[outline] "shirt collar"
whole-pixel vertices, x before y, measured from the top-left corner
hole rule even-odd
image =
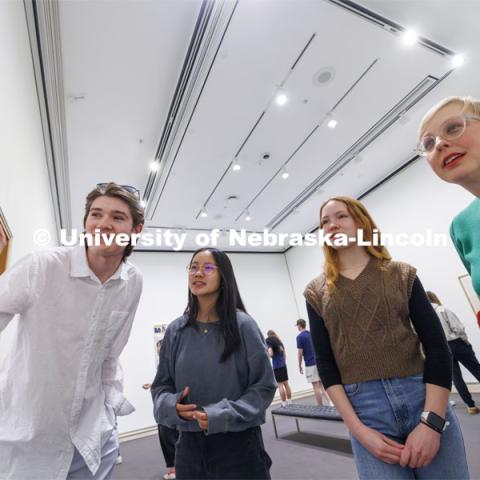
[[[89,268],[85,245],[79,245],[73,249],[71,257],[70,275],[73,277],[90,277],[95,279],[97,278],[93,271]],[[128,280],[128,271],[130,267],[128,263],[122,261],[120,265],[108,281],[117,279]]]

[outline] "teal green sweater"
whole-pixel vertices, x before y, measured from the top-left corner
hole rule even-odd
[[[471,276],[473,287],[480,297],[480,198],[477,198],[465,209],[456,216],[453,220],[450,229],[450,234],[457,251],[465,267]]]

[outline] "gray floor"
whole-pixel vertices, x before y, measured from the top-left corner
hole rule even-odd
[[[273,461],[271,472],[272,478],[276,480],[291,479],[299,480],[322,479],[356,479],[356,474],[346,427],[341,423],[300,420],[301,433],[297,433],[294,419],[277,417],[277,427],[280,439],[275,438],[271,417],[268,413],[266,424],[262,427],[266,448]],[[122,464],[115,468],[113,480],[147,480],[160,479],[165,472],[164,464],[157,435],[121,443]],[[457,395],[451,395],[457,402],[455,410],[462,426],[470,472],[472,480],[480,480],[480,415],[471,416],[467,414],[465,407]],[[299,403],[313,403],[313,398],[302,399]],[[477,394],[475,400],[480,405],[480,395]]]

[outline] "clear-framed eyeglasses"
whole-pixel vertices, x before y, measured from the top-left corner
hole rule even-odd
[[[417,145],[417,154],[423,156],[427,156],[434,151],[437,141],[439,137],[446,141],[450,141],[460,137],[465,131],[470,120],[480,120],[480,117],[476,116],[461,115],[459,116],[451,117],[441,124],[438,135],[428,134],[423,136]]]

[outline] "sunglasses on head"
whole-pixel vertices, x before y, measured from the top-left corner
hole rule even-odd
[[[122,188],[128,192],[134,195],[138,198],[140,198],[140,191],[136,187],[129,185],[118,185]],[[102,189],[106,188],[111,182],[105,182],[101,183],[97,183],[97,188]]]

